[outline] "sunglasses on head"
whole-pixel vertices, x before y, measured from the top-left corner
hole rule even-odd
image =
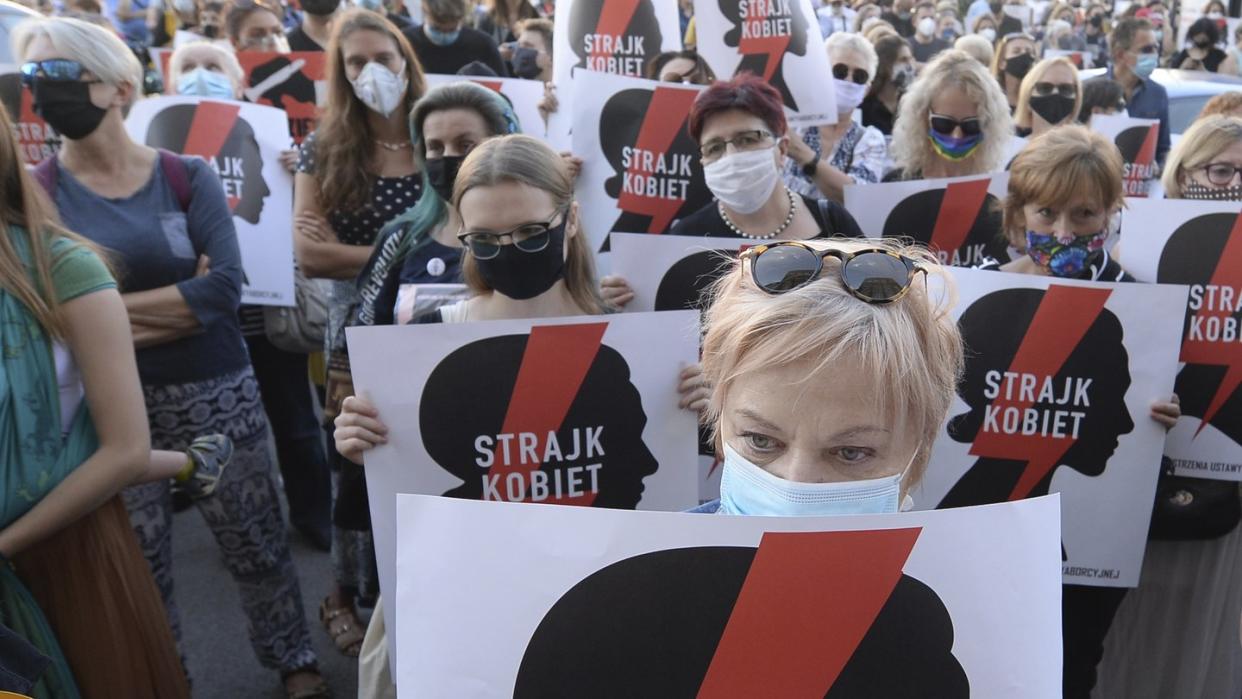
[[[27,85],[32,85],[35,78],[60,81],[79,81],[86,70],[80,62],[67,59],[51,59],[42,61],[33,61],[25,63],[20,67],[22,82]]]
[[[761,289],[770,294],[780,294],[805,286],[819,277],[823,270],[823,259],[833,257],[840,261],[840,274],[843,285],[853,296],[868,303],[885,304],[899,300],[909,291],[916,273],[928,271],[912,260],[887,250],[872,248],[849,252],[834,249],[820,250],[798,241],[784,241],[749,248],[741,253],[740,260],[749,261],[753,282]]]
[[[945,116],[932,113],[929,117],[931,128],[938,133],[944,135],[951,135],[956,128],[961,128],[963,134],[967,136],[972,136],[981,133],[981,125],[978,117],[973,117],[962,120],[958,120]]]
[[[1077,86],[1070,83],[1037,82],[1033,86],[1032,95],[1041,97],[1056,94],[1069,99],[1074,99],[1077,94]]]
[[[832,70],[834,78],[841,80],[852,79],[853,82],[860,85],[866,84],[870,77],[867,71],[857,68],[852,69],[847,65],[843,63],[838,63],[833,66]]]

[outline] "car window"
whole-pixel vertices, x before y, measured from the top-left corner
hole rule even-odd
[[[1191,95],[1180,97],[1170,98],[1169,107],[1169,127],[1171,133],[1179,134],[1185,132],[1197,117],[1206,103],[1214,95],[1207,94],[1203,95]]]

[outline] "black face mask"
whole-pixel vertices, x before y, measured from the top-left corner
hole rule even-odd
[[[534,49],[526,47],[518,47],[513,50],[512,62],[514,73],[517,77],[525,79],[534,79],[538,77],[541,72],[541,70],[537,63],[538,56],[538,52]]]
[[[426,170],[429,181],[435,192],[446,202],[450,202],[456,177],[461,165],[464,160],[464,156],[444,156],[426,161]]]
[[[301,7],[307,13],[319,16],[326,16],[332,14],[339,6],[341,0],[301,0]]]
[[[566,222],[562,221],[558,226],[550,229],[547,247],[539,252],[524,252],[512,244],[499,246],[499,255],[489,260],[475,260],[478,269],[485,282],[494,290],[512,299],[523,300],[534,298],[551,288],[564,275],[564,237]]]
[[[1034,63],[1034,57],[1025,52],[1007,59],[1004,71],[1011,76],[1019,80],[1025,77]]]
[[[1029,101],[1032,111],[1051,125],[1058,125],[1074,112],[1075,99],[1056,94],[1040,96],[1032,96]]]
[[[44,78],[36,78],[33,87],[33,110],[54,129],[66,138],[77,140],[85,138],[96,130],[106,115],[108,111],[95,105],[90,98],[90,83],[77,81],[51,80]]]
[[[1098,28],[1102,27],[1103,22],[1104,18],[1103,15],[1095,15],[1090,18],[1089,22],[1093,27]]]
[[[202,30],[202,36],[209,39],[216,39],[219,35],[219,27],[216,25],[203,25]]]

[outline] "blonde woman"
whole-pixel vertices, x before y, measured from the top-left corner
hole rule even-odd
[[[985,68],[967,53],[954,49],[942,53],[928,64],[909,92],[902,98],[890,148],[897,169],[885,176],[885,181],[926,179],[980,174],[999,170],[1013,131],[1012,121],[1001,89]]]
[[[1036,64],[1022,81],[1017,106],[1014,113],[1014,121],[1018,135],[1024,137],[1038,137],[1055,126],[1074,123],[1082,105],[1082,89],[1077,70],[1068,58],[1058,57],[1043,60]]]
[[[1242,118],[1223,115],[1214,115],[1198,119],[1184,134],[1170,153],[1162,179],[1166,198],[1174,198],[1242,201]]]

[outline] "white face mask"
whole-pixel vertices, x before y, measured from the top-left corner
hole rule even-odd
[[[860,85],[851,81],[833,78],[838,114],[846,114],[854,111],[861,103],[865,97],[868,85]]]
[[[995,42],[996,38],[996,30],[989,27],[980,30],[978,34],[990,42]]]
[[[716,198],[728,208],[742,214],[750,214],[758,211],[769,198],[779,182],[780,174],[777,170],[773,156],[774,146],[752,151],[729,153],[717,160],[704,166],[705,182]]]
[[[897,475],[873,479],[830,483],[804,483],[785,480],[766,471],[747,460],[725,443],[725,454],[720,487],[720,514],[778,516],[817,516],[894,513],[899,511],[901,484],[910,466]],[[901,503],[900,510],[908,509],[908,503]]]
[[[936,26],[935,20],[929,17],[925,17],[919,21],[916,30],[918,34],[925,37],[929,37],[934,33]]]
[[[390,116],[400,105],[404,97],[407,86],[404,61],[399,73],[395,73],[382,64],[375,62],[368,62],[356,79],[350,81],[356,96],[369,108],[386,117]]]

